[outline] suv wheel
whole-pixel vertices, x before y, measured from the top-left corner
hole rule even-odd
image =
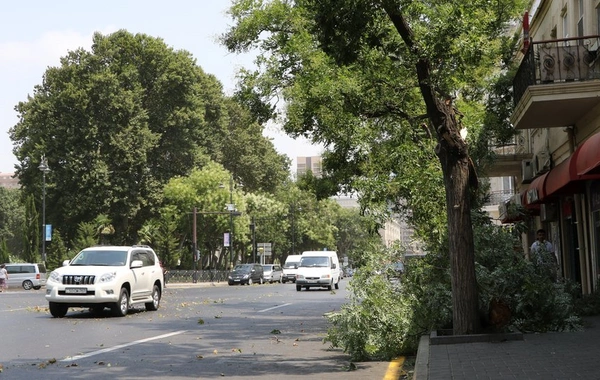
[[[155,311],[159,308],[161,295],[158,285],[154,285],[152,293],[152,302],[145,303],[145,307],[147,311]]]
[[[63,318],[66,314],[68,310],[68,306],[67,305],[53,302],[49,302],[49,309],[52,316],[56,318]]]
[[[28,280],[26,280],[22,283],[22,287],[26,290],[31,290],[33,288],[33,284],[32,281]]]
[[[247,282],[248,285],[252,285],[253,283],[253,281],[251,277],[250,277]]]
[[[129,308],[129,297],[127,289],[123,288],[122,287],[120,294],[119,299],[111,308],[113,315],[118,317],[122,317],[126,316]]]

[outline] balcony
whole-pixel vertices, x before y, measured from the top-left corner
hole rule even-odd
[[[512,124],[518,129],[561,127],[573,125],[600,103],[600,55],[598,49],[600,42],[600,36],[588,36],[584,37],[532,42],[523,59],[513,81],[515,107],[511,120]]]

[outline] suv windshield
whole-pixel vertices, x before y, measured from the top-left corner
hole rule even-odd
[[[127,251],[91,250],[87,250],[85,251],[81,251],[72,261],[69,265],[76,266],[125,266],[127,259]]]

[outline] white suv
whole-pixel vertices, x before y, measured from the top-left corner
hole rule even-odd
[[[61,318],[65,316],[69,307],[87,307],[98,314],[109,306],[114,316],[125,316],[131,305],[144,303],[146,310],[153,311],[159,308],[164,283],[163,272],[156,254],[149,246],[98,246],[84,249],[80,252],[70,261],[65,261],[61,267],[51,272],[47,279],[45,297],[49,304],[50,313],[54,317]]]

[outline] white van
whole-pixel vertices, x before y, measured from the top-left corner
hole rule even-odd
[[[297,269],[301,259],[301,255],[288,255],[285,262],[283,267],[283,271],[282,282],[288,282],[286,281],[296,282],[296,277]]]
[[[44,264],[26,263],[11,263],[9,264],[5,264],[5,268],[8,273],[8,283],[7,281],[8,288],[21,287],[26,290],[36,289],[37,290],[46,284],[46,269]]]
[[[333,251],[307,251],[302,253],[300,262],[296,276],[296,290],[300,291],[303,286],[307,290],[311,287],[324,287],[330,290],[334,287],[339,290],[340,272],[340,267],[337,253]]]

